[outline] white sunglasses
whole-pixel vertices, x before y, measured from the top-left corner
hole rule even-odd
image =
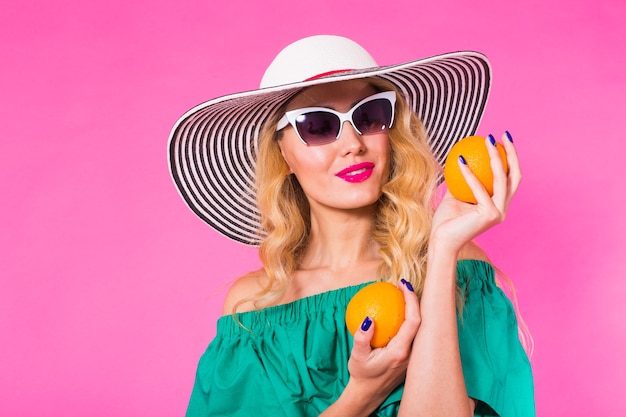
[[[349,121],[355,130],[361,135],[378,133],[390,129],[393,123],[396,98],[396,93],[392,91],[386,91],[369,96],[360,101],[345,113],[322,107],[309,107],[287,111],[277,124],[277,131],[284,129],[288,124],[292,125],[301,141],[308,146],[314,146],[326,144],[335,141],[340,137],[344,122]]]

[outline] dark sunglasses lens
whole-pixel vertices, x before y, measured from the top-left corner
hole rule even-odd
[[[378,133],[388,129],[392,122],[392,106],[390,101],[386,99],[377,99],[365,103],[358,107],[354,112],[352,116],[354,124],[361,133],[362,134],[369,134]]]
[[[312,146],[324,144],[331,142],[337,139],[337,134],[339,130],[340,124],[339,118],[331,113],[320,111],[316,111],[303,114],[297,117],[296,122],[297,129],[300,136],[307,144]]]

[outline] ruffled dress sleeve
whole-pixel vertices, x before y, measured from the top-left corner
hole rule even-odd
[[[494,268],[488,263],[477,260],[464,260],[457,263],[457,284],[465,298],[461,315],[457,315],[458,335],[463,372],[468,396],[478,401],[474,416],[527,417],[535,417],[534,389],[531,365],[518,337],[518,325],[514,309],[509,299],[496,284]],[[378,411],[377,417],[396,417],[403,391],[400,386],[385,402]]]
[[[352,338],[345,326],[345,309],[353,294],[367,284],[363,284],[315,295],[286,304],[255,311],[220,317],[218,321],[216,335],[199,361],[195,382],[187,410],[187,417],[260,417],[264,416],[291,417],[316,417],[339,397],[350,378],[347,366],[352,346]]]
[[[457,282],[465,295],[465,304],[461,315],[458,319],[458,329],[461,358],[468,395],[478,401],[475,415],[482,416],[519,417],[535,416],[534,390],[531,366],[525,351],[518,339],[518,324],[512,304],[500,288],[496,286],[494,269],[489,263],[478,261],[459,262],[457,273]]]

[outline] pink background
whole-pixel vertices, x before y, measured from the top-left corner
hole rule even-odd
[[[626,415],[626,352],[624,263],[626,223],[624,219],[624,112],[626,108],[626,8],[623,1],[565,1],[483,2],[452,0],[378,2],[322,0],[314,2],[229,0],[126,1],[88,2],[76,0],[41,1],[4,2],[0,16],[0,110],[2,137],[0,144],[1,209],[0,224],[0,416],[172,416],[184,414],[198,358],[210,341],[229,280],[257,266],[256,252],[222,238],[188,211],[169,178],[165,148],[170,128],[182,112],[204,100],[235,91],[256,88],[266,65],[285,44],[303,36],[325,32],[350,36],[365,46],[384,65],[459,49],[479,49],[491,58],[495,74],[493,90],[479,134],[513,132],[526,177],[506,223],[479,239],[496,263],[515,280],[523,312],[538,345],[533,359],[539,416]]]

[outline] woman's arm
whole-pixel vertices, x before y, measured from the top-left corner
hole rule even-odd
[[[422,321],[414,342],[406,378],[405,389],[400,408],[399,416],[469,416],[473,414],[474,402],[468,398],[461,365],[456,314],[456,264],[461,251],[473,238],[504,220],[508,205],[518,186],[521,176],[515,151],[511,142],[504,138],[510,172],[506,174],[496,148],[487,142],[494,178],[494,194],[491,198],[466,165],[461,164],[461,169],[479,203],[475,205],[460,202],[447,193],[434,216],[428,255],[428,267],[420,305]]]
[[[422,324],[414,342],[405,385],[405,393],[411,393],[403,396],[399,415],[456,416],[468,416],[472,414],[463,376],[459,348],[456,315],[456,275],[455,267],[458,255],[442,248],[433,247],[430,252],[429,265],[420,306],[421,306]],[[415,414],[418,409],[421,414]]]
[[[413,368],[407,379],[406,392],[417,392],[417,387],[410,386],[423,378],[429,377],[433,385],[433,391],[437,394],[445,394],[443,398],[433,398],[432,402],[438,406],[445,405],[438,411],[434,410],[433,415],[438,414],[460,416],[473,414],[476,405],[475,400],[467,397],[460,357],[456,312],[456,269],[454,265],[458,259],[476,259],[489,261],[482,250],[471,241],[462,248],[461,252],[456,258],[446,261],[435,255],[437,248],[432,248],[426,285],[420,306],[422,314],[433,319],[428,321],[433,328],[432,332],[426,327],[423,334],[416,337],[411,362],[428,364],[438,369],[418,368]],[[425,404],[415,399],[416,406]],[[439,379],[430,378],[430,375],[439,376]],[[432,360],[436,353],[437,363]],[[426,338],[427,333],[431,333],[430,338]],[[441,279],[431,277],[447,277]],[[455,283],[451,286],[447,284],[451,282]],[[420,375],[421,371],[428,375]],[[449,400],[456,397],[456,401]]]

